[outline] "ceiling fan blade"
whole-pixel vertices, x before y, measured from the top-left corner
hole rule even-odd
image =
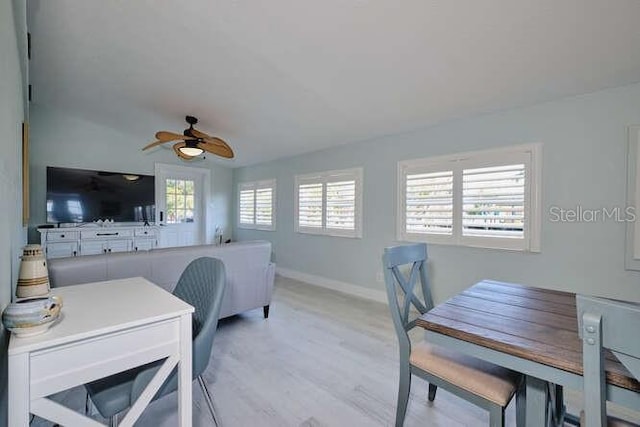
[[[190,160],[194,158],[194,157],[186,155],[187,154],[182,153],[179,149],[186,146],[186,142],[179,142],[175,144],[174,143],[173,148],[174,152],[181,158],[185,160]]]
[[[191,128],[189,130],[194,137],[201,138],[211,138],[209,135],[196,129]]]
[[[173,141],[178,140],[182,140],[193,139],[184,135],[166,131],[160,131],[155,134],[155,137],[159,140],[165,142]]]
[[[168,141],[156,141],[154,142],[153,142],[144,147],[142,150],[146,150],[153,147],[164,143]]]
[[[234,157],[234,153],[232,149],[228,145],[222,141],[223,144],[214,143],[206,142],[208,141],[198,142],[198,147],[208,152],[216,155],[222,157],[230,159]]]
[[[233,158],[233,151],[229,145],[225,141],[220,138],[211,136],[207,134],[196,129],[190,129],[191,135],[196,136],[194,137],[200,138],[206,143],[223,147],[231,154],[229,158]],[[228,156],[223,156],[226,157]]]
[[[230,149],[229,145],[223,140],[221,138],[215,137],[205,137],[207,138],[202,138],[203,141],[216,145],[218,145],[226,147]]]

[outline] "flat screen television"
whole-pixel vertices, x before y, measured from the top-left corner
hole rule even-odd
[[[154,176],[135,174],[54,167],[47,167],[47,190],[46,207],[48,223],[83,223],[109,219],[115,222],[136,222],[153,221],[155,217],[155,193]]]

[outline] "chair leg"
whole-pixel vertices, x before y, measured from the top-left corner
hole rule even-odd
[[[501,406],[496,405],[489,410],[490,420],[490,427],[504,427],[505,423],[504,408],[500,407]]]
[[[396,413],[396,418],[395,427],[401,427],[403,426],[407,408],[410,391],[411,383],[411,372],[408,364],[401,364],[400,369],[400,374],[398,396],[397,406]]]
[[[437,388],[437,386],[433,384],[429,383],[428,386],[428,400],[429,402],[433,402],[436,396]]]
[[[524,427],[526,422],[526,388],[523,382],[518,389],[516,393],[516,427]]]
[[[115,414],[109,418],[109,427],[117,427],[118,423],[118,414]]]
[[[201,374],[197,378],[204,395],[205,399],[210,411],[215,424],[218,427],[222,426],[221,425],[216,416],[215,410],[212,399],[205,381]]]

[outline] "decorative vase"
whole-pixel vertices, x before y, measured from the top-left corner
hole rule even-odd
[[[50,290],[50,285],[48,275],[47,263],[40,245],[36,244],[31,244],[24,247],[19,270],[19,277],[17,283],[16,294],[17,298],[30,298],[34,297],[47,296]]]
[[[7,329],[19,336],[30,336],[45,332],[59,316],[62,305],[62,298],[58,296],[28,299],[15,302],[7,306],[2,315],[2,321],[6,329]]]

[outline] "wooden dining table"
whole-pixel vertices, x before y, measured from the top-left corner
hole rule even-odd
[[[560,412],[562,386],[582,391],[582,342],[579,336],[575,297],[572,293],[487,280],[483,280],[419,317],[417,324],[425,329],[426,340],[525,374],[526,381],[525,393],[526,405],[526,427],[547,426],[551,419],[562,424],[562,414],[549,415],[555,410]],[[612,354],[607,352],[606,357],[607,399],[636,410],[640,410],[640,384]],[[549,398],[555,393],[559,394],[560,402],[554,402]]]

